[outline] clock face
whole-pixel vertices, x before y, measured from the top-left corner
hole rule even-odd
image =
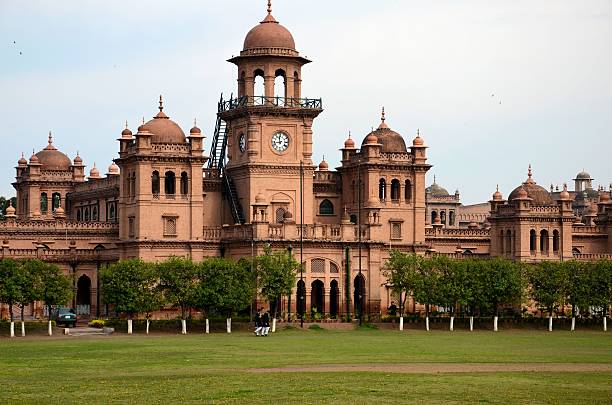
[[[246,138],[244,134],[241,134],[239,138],[239,148],[241,152],[244,152],[246,148]]]
[[[271,142],[272,146],[275,150],[279,152],[283,152],[287,150],[289,145],[289,138],[285,133],[281,132],[276,132],[272,137]]]

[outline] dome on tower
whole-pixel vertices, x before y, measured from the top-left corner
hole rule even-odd
[[[347,149],[354,149],[355,147],[355,143],[351,136],[350,132],[349,131],[349,136],[347,140],[344,143],[344,148]]]
[[[447,190],[436,183],[436,180],[434,175],[434,182],[428,187],[427,187],[425,191],[434,197],[445,197],[450,195]]]
[[[95,179],[100,178],[100,174],[99,170],[96,166],[95,161],[94,164],[91,170],[90,171],[89,178],[91,179]]]
[[[421,131],[417,130],[417,135],[414,139],[413,142],[413,146],[418,146],[416,147],[424,146],[424,142],[423,138],[420,137],[420,132]]]
[[[25,158],[23,152],[19,160],[18,161],[18,165],[21,166],[26,166],[28,162]]]
[[[518,187],[513,190],[509,195],[508,200],[511,201],[516,198],[519,198],[522,190],[526,191],[527,197],[532,199],[533,204],[538,205],[550,205],[554,204],[554,203],[550,194],[545,188],[536,184],[532,177],[531,164],[529,167],[527,180]]]
[[[120,169],[118,165],[113,162],[108,168],[107,176],[108,175],[119,175],[120,173]]]
[[[592,179],[589,173],[583,170],[584,171],[582,171],[576,175],[576,180],[592,180]]]
[[[368,143],[367,141],[371,134],[377,138],[378,143],[382,144],[381,152],[398,152],[403,153],[407,152],[406,144],[402,136],[389,128],[385,121],[385,116],[384,107],[382,108],[381,122],[378,128],[367,135],[362,143],[363,146]]]
[[[166,143],[181,144],[185,143],[185,135],[182,129],[163,112],[163,101],[160,95],[159,108],[159,113],[151,120],[145,123],[138,128],[139,132],[143,131],[147,131],[153,134],[151,141],[153,143]]]
[[[289,30],[277,22],[271,13],[272,11],[270,2],[268,2],[268,13],[264,20],[250,30],[245,37],[243,49],[245,51],[250,50],[275,48],[296,51],[295,42],[292,35]]]
[[[83,160],[80,156],[78,152],[77,153],[77,154],[73,161],[73,162],[75,166],[79,166],[83,164]]]
[[[44,149],[37,153],[35,155],[38,161],[42,166],[42,170],[58,170],[65,171],[69,170],[72,163],[70,159],[63,153],[58,150],[53,144],[53,140],[51,132],[49,132],[48,145]]]
[[[131,138],[133,134],[132,135],[132,131],[128,128],[128,123],[126,120],[125,124],[125,128],[122,130],[121,134],[122,138]]]
[[[11,198],[10,200],[9,198],[9,205],[6,209],[6,216],[10,218],[15,216],[16,209],[13,207]]]
[[[503,197],[500,191],[499,192],[499,188],[497,185],[496,191],[493,193],[492,198],[495,201],[502,201],[503,199]]]

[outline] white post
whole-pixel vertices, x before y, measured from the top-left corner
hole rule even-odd
[[[607,316],[605,316],[603,320],[603,331],[606,332],[607,332]]]
[[[494,332],[497,332],[498,330],[498,316],[494,316]]]
[[[399,330],[402,331],[404,330],[404,323],[403,316],[400,316],[399,321],[400,321],[399,324]]]
[[[10,337],[13,338],[15,337],[15,332],[14,323],[12,320],[10,323]]]
[[[474,319],[473,316],[470,316],[470,322],[469,320],[470,327],[470,331],[474,331],[473,330]]]
[[[48,336],[52,336],[53,332],[52,327],[52,321],[48,321]]]
[[[186,321],[187,320],[183,319],[181,321],[182,331],[181,329],[181,334],[185,335],[187,334],[187,330]]]
[[[127,331],[128,335],[131,335],[133,332],[132,323],[132,319],[128,319],[127,322]]]
[[[24,321],[21,321],[21,336],[24,337],[26,336],[25,328],[25,324]]]
[[[231,318],[227,318],[226,323],[226,325],[227,333],[231,333]]]
[[[277,319],[275,318],[273,318],[272,325],[272,332],[275,333],[276,331],[276,323]]]
[[[210,333],[209,320],[210,319],[206,318],[205,323],[205,333],[208,334]]]
[[[427,315],[426,320],[426,331],[429,331],[430,330],[429,323],[429,318]]]
[[[548,327],[548,331],[551,332],[553,331],[553,318],[551,314],[549,317]]]
[[[146,322],[146,333],[148,336],[149,332],[150,324],[150,321],[147,317]]]
[[[450,331],[453,331],[454,329],[454,316],[451,316],[450,321]]]
[[[576,318],[574,317],[572,317],[571,326],[571,331],[575,331],[575,324]]]

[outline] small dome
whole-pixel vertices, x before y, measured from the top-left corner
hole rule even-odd
[[[428,193],[432,196],[437,197],[445,197],[450,195],[447,190],[436,183],[436,179],[434,175],[434,180],[433,184],[426,188],[426,193]]]
[[[550,194],[545,188],[536,184],[532,177],[531,164],[529,167],[527,180],[521,185],[513,190],[510,194],[508,198],[511,201],[517,198],[523,199],[527,197],[531,198],[534,205],[550,205],[554,204]],[[521,197],[523,190],[526,193],[525,197]]]
[[[159,108],[159,113],[151,120],[142,125],[138,129],[139,132],[143,132],[147,131],[153,134],[151,141],[153,143],[168,143],[181,144],[185,143],[185,134],[178,124],[171,120],[169,118],[163,111],[163,103],[162,98],[160,95]]]
[[[378,144],[378,138],[373,132],[369,134],[368,134],[364,140],[363,144],[361,145],[365,145]]]
[[[125,125],[125,127],[121,133],[122,138],[131,138],[133,134],[132,135],[132,131],[128,128],[128,123],[126,120]]]
[[[195,122],[194,123],[194,128],[193,126],[190,130],[190,134],[197,134],[197,135],[201,134],[201,129],[198,127],[197,126]]]
[[[353,139],[352,140],[351,135],[349,132],[349,136],[348,138],[344,143],[344,148],[347,149],[354,149],[355,147],[355,143]]]
[[[559,195],[560,200],[570,200],[571,198],[569,193],[567,189],[567,185],[565,183],[563,189]]]
[[[39,161],[39,159],[36,154],[33,154],[29,159],[29,164],[40,164]]]
[[[91,170],[90,171],[89,178],[91,179],[95,179],[100,178],[100,174],[99,170],[96,166],[95,161],[94,164]]]
[[[48,144],[42,151],[35,154],[38,159],[38,161],[42,166],[42,170],[55,170],[68,171],[73,162],[63,153],[58,150],[53,144],[53,139],[50,131],[49,133]]]
[[[268,14],[260,24],[252,28],[245,37],[243,49],[245,51],[255,49],[268,48],[278,48],[296,51],[295,42],[292,35],[288,29],[278,23],[272,15],[271,5],[269,2],[268,7]]]
[[[25,158],[23,152],[19,160],[18,161],[18,165],[21,166],[26,166],[28,162]]]
[[[14,217],[15,215],[16,210],[12,205],[12,201],[13,200],[9,199],[9,205],[6,209],[6,216],[9,217]]]
[[[377,139],[377,143],[383,144],[382,145],[381,151],[385,153],[395,153],[393,152],[407,153],[407,150],[405,142],[401,135],[389,128],[385,121],[385,113],[383,107],[381,118],[381,123],[377,129],[366,136],[361,145],[369,144],[368,139],[371,139],[369,135],[374,135]]]
[[[582,171],[576,175],[576,180],[592,180],[590,174],[585,171]]]
[[[495,201],[502,201],[503,199],[503,197],[500,191],[499,192],[499,188],[497,185],[496,191],[493,193],[492,198]]]
[[[323,158],[323,159],[319,165],[319,170],[322,171],[327,171],[329,169],[329,165],[326,161],[324,157]]]
[[[417,135],[413,140],[413,146],[418,146],[416,147],[424,146],[424,141],[420,136],[420,132],[421,131],[417,130]]]
[[[77,153],[77,154],[73,161],[73,162],[75,166],[79,166],[83,164],[83,160],[80,156],[78,152]]]
[[[114,162],[108,167],[108,171],[107,174],[110,175],[118,175],[120,174],[120,170],[118,164],[117,166]]]

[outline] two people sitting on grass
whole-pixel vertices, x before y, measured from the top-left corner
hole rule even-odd
[[[260,308],[257,312],[255,316],[255,330],[254,332],[256,336],[268,336],[270,328],[270,316],[268,311],[262,314],[263,308]]]

